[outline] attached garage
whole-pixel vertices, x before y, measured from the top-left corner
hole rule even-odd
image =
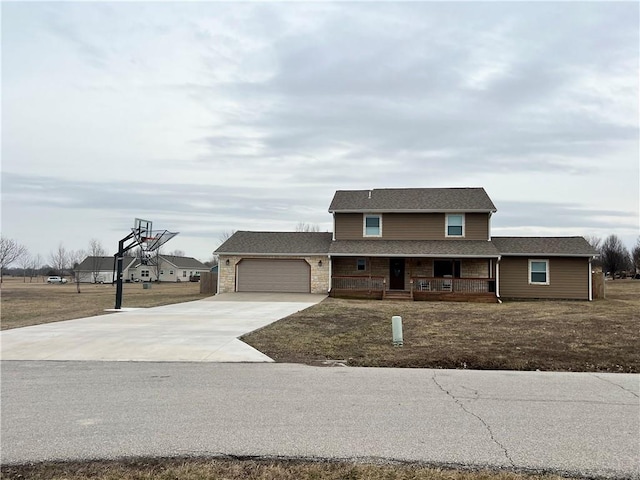
[[[308,293],[312,290],[310,283],[311,279],[310,266],[305,260],[299,259],[243,259],[237,265],[237,292],[277,292]]]

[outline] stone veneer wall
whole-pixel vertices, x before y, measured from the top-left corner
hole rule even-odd
[[[489,259],[466,259],[461,261],[461,278],[489,278]]]
[[[321,293],[325,294],[328,292],[330,283],[329,272],[329,258],[325,255],[298,257],[268,256],[248,256],[244,257],[240,256],[234,256],[220,255],[219,262],[219,272],[218,293],[222,293],[235,292],[236,284],[236,265],[244,258],[277,259],[303,259],[310,265],[311,281],[311,293]],[[322,266],[317,265],[319,261],[322,261]],[[229,260],[229,266],[225,265],[227,260]]]

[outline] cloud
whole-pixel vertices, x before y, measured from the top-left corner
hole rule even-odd
[[[203,236],[230,229],[291,229],[298,221],[330,225],[326,209],[335,189],[384,187],[485,186],[505,201],[496,218],[497,228],[577,229],[587,227],[625,231],[637,227],[637,207],[638,139],[639,4],[630,2],[502,3],[473,2],[335,3],[103,3],[9,3],[3,6],[3,145],[3,227],[19,233],[21,215],[53,211],[87,219],[106,219],[119,231],[138,215]],[[550,204],[527,204],[542,197]],[[620,189],[620,178],[631,185]]]

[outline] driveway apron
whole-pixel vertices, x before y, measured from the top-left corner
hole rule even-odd
[[[272,294],[240,295],[226,294],[192,302],[142,309],[136,309],[92,317],[8,330],[0,333],[3,360],[62,360],[133,361],[252,362],[272,362],[272,359],[239,340],[238,337],[320,302],[326,296],[302,294]]]

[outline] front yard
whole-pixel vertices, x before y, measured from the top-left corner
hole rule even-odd
[[[315,306],[245,336],[241,339],[279,362],[292,362],[316,365],[343,363],[350,366],[408,367],[533,370],[562,371],[640,372],[640,280],[618,280],[607,283],[607,298],[591,302],[569,301],[525,301],[488,304],[327,299]],[[404,347],[392,347],[391,320],[392,315],[402,315],[404,330]]]

